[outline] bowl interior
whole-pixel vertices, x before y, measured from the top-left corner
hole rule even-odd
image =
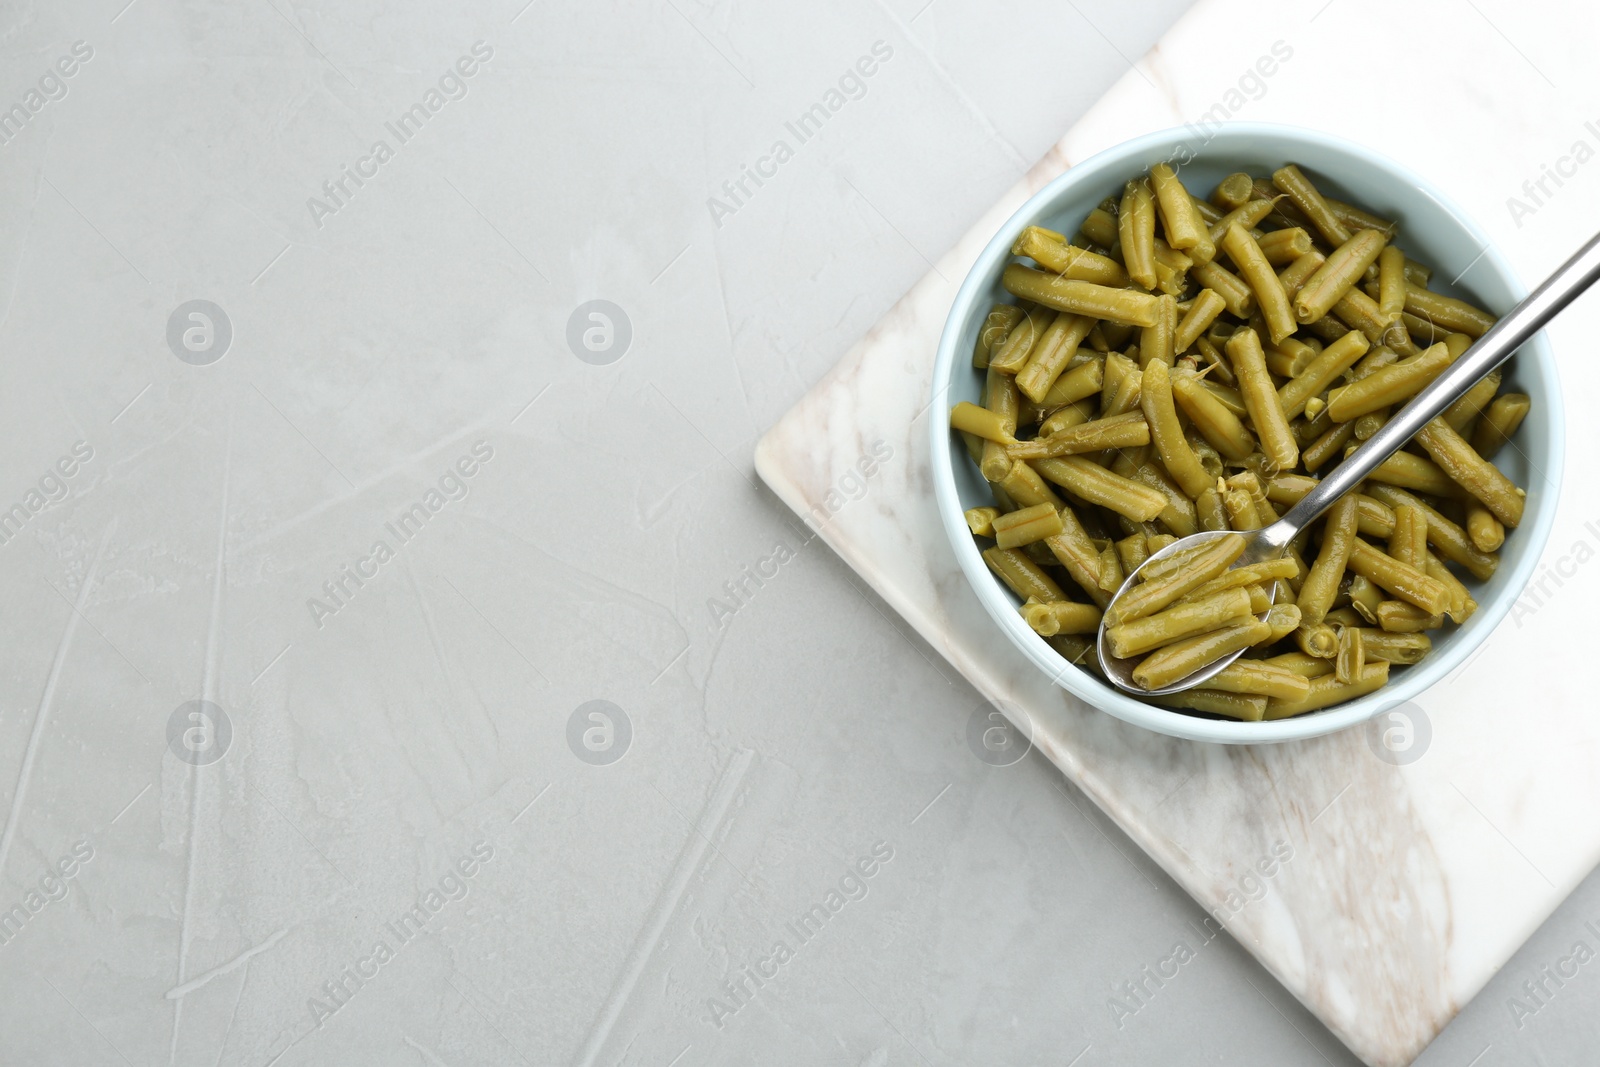
[[[1291,162],[1301,165],[1324,193],[1400,222],[1397,244],[1412,258],[1434,269],[1431,287],[1503,314],[1527,292],[1510,268],[1472,222],[1416,176],[1369,149],[1309,130],[1258,124],[1232,124],[1217,129],[1208,138],[1177,130],[1149,135],[1101,153],[1057,178],[1027,202],[986,248],[961,289],[941,339],[934,384],[945,406],[979,399],[984,375],[971,367],[971,354],[982,320],[993,303],[1012,301],[999,283],[1014,237],[1029,224],[1073,234],[1087,213],[1107,196],[1120,196],[1124,181],[1159,162],[1170,161],[1193,194],[1205,197],[1226,174],[1242,170],[1259,177]],[[1210,720],[1149,705],[1119,692],[1064,659],[1020,619],[1016,597],[988,571],[961,515],[964,509],[993,503],[987,484],[942,420],[931,420],[934,476],[942,520],[962,567],[988,612],[1022,651],[1060,685],[1086,701],[1121,718],[1164,733],[1203,740],[1249,743],[1297,739],[1342,729],[1406,701],[1459,666],[1507,612],[1527,581],[1549,535],[1561,473],[1563,428],[1555,364],[1543,334],[1539,334],[1504,368],[1506,389],[1529,394],[1534,404],[1513,445],[1496,456],[1496,464],[1529,493],[1523,525],[1508,534],[1497,573],[1485,584],[1467,580],[1480,609],[1464,624],[1433,632],[1435,651],[1419,665],[1394,671],[1390,685],[1368,697],[1292,719],[1257,724]]]

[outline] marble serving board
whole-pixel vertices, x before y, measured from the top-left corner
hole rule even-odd
[[[1561,656],[1584,662],[1585,607],[1600,590],[1600,568],[1587,565],[1600,546],[1600,492],[1585,465],[1570,463],[1558,523],[1531,590],[1473,658],[1415,702],[1417,733],[1405,756],[1385,758],[1373,725],[1304,743],[1230,748],[1178,741],[1129,727],[1052,686],[990,623],[942,537],[930,479],[926,420],[945,413],[928,402],[934,349],[956,289],[985,243],[1030,194],[1080,159],[1146,131],[1231,118],[1308,125],[1375,146],[1434,181],[1485,226],[1525,280],[1544,275],[1600,226],[1600,162],[1588,164],[1600,140],[1578,101],[1600,99],[1600,76],[1581,44],[1596,39],[1596,13],[1573,9],[1343,0],[1286,6],[1203,0],[925,276],[759,444],[755,463],[765,481],[987,698],[1025,709],[1039,748],[1366,1063],[1409,1064],[1595,865],[1600,849],[1600,725],[1589,686],[1553,669]],[[1589,339],[1600,322],[1600,303],[1588,296],[1551,328],[1576,447],[1593,445],[1594,425],[1576,415],[1600,400]],[[1383,78],[1350,79],[1348,43],[1381,26],[1392,41],[1428,40],[1428,48],[1403,53],[1406,79],[1432,107],[1396,106]],[[839,506],[862,457],[881,458],[865,500]]]

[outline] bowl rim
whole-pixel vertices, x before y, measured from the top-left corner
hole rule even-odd
[[[1111,716],[1155,732],[1190,740],[1232,744],[1278,743],[1324,735],[1355,726],[1402,704],[1453,672],[1483,645],[1521,595],[1541,559],[1554,524],[1562,484],[1565,455],[1565,420],[1557,365],[1543,330],[1521,347],[1518,357],[1536,362],[1552,389],[1539,423],[1550,443],[1546,475],[1552,485],[1517,530],[1517,538],[1531,541],[1509,573],[1498,596],[1479,606],[1471,640],[1457,640],[1404,672],[1397,681],[1366,697],[1297,717],[1252,723],[1201,718],[1145,703],[1116,690],[1068,662],[1026,624],[986,566],[964,518],[955,479],[947,419],[930,418],[928,425],[933,484],[941,523],[963,573],[986,611],[1019,651],[1057,686]],[[1104,171],[1164,145],[1183,146],[1193,143],[1193,127],[1157,130],[1103,149],[1049,181],[1012,213],[979,255],[959,288],[942,331],[934,364],[930,410],[936,407],[952,384],[959,340],[976,309],[980,291],[987,290],[1006,262],[1015,236],[1072,186],[1101,178]],[[1229,121],[1209,133],[1187,162],[1203,160],[1208,146],[1219,136],[1271,138],[1292,152],[1294,145],[1314,145],[1355,159],[1406,184],[1434,202],[1484,250],[1480,256],[1517,301],[1529,291],[1492,240],[1464,210],[1430,182],[1374,149],[1335,135],[1286,124]]]

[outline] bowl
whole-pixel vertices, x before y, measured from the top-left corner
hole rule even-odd
[[[934,408],[942,412],[961,400],[978,402],[984,375],[970,366],[977,331],[993,303],[1012,301],[999,282],[1015,237],[1029,224],[1074,234],[1087,213],[1108,195],[1119,195],[1125,180],[1162,161],[1170,162],[1194,194],[1207,196],[1221,178],[1240,169],[1259,176],[1293,161],[1306,169],[1324,192],[1399,221],[1398,243],[1413,258],[1434,268],[1434,287],[1503,315],[1527,290],[1479,227],[1426,180],[1364,146],[1309,129],[1237,122],[1204,133],[1191,129],[1156,132],[1103,151],[1059,176],[1031,197],[987,245],[959,290],[940,340],[933,378]],[[1434,632],[1434,650],[1422,663],[1397,670],[1389,686],[1362,698],[1294,718],[1253,723],[1203,718],[1149,704],[1122,693],[1062,657],[1021,619],[1015,595],[989,572],[962,515],[966,508],[993,504],[985,481],[942,417],[929,418],[933,477],[939,515],[956,557],[981,604],[1014,645],[1054,683],[1112,716],[1160,733],[1199,741],[1254,744],[1295,740],[1345,730],[1410,700],[1460,667],[1505,616],[1531,577],[1553,526],[1564,456],[1564,422],[1554,357],[1542,332],[1523,346],[1506,370],[1506,388],[1528,394],[1534,403],[1511,448],[1502,450],[1496,464],[1528,492],[1523,525],[1508,532],[1497,573],[1487,583],[1468,582],[1480,607],[1466,623]]]

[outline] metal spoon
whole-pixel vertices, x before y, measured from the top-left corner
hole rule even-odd
[[[1294,537],[1395,452],[1399,451],[1417,432],[1504,360],[1600,277],[1600,238],[1598,234],[1490,329],[1434,381],[1408,403],[1358,449],[1321,479],[1317,486],[1279,520],[1261,529],[1243,532],[1247,545],[1233,568],[1280,558]],[[1178,692],[1200,684],[1237,659],[1241,652],[1233,653],[1164,688],[1148,690],[1133,682],[1132,671],[1138,660],[1113,658],[1107,647],[1106,626],[1103,620],[1098,635],[1098,655],[1106,678],[1123,691],[1146,696]],[[1151,556],[1123,582],[1112,602],[1126,594],[1142,570],[1151,563],[1229,533],[1225,531],[1208,531],[1185,537]]]

